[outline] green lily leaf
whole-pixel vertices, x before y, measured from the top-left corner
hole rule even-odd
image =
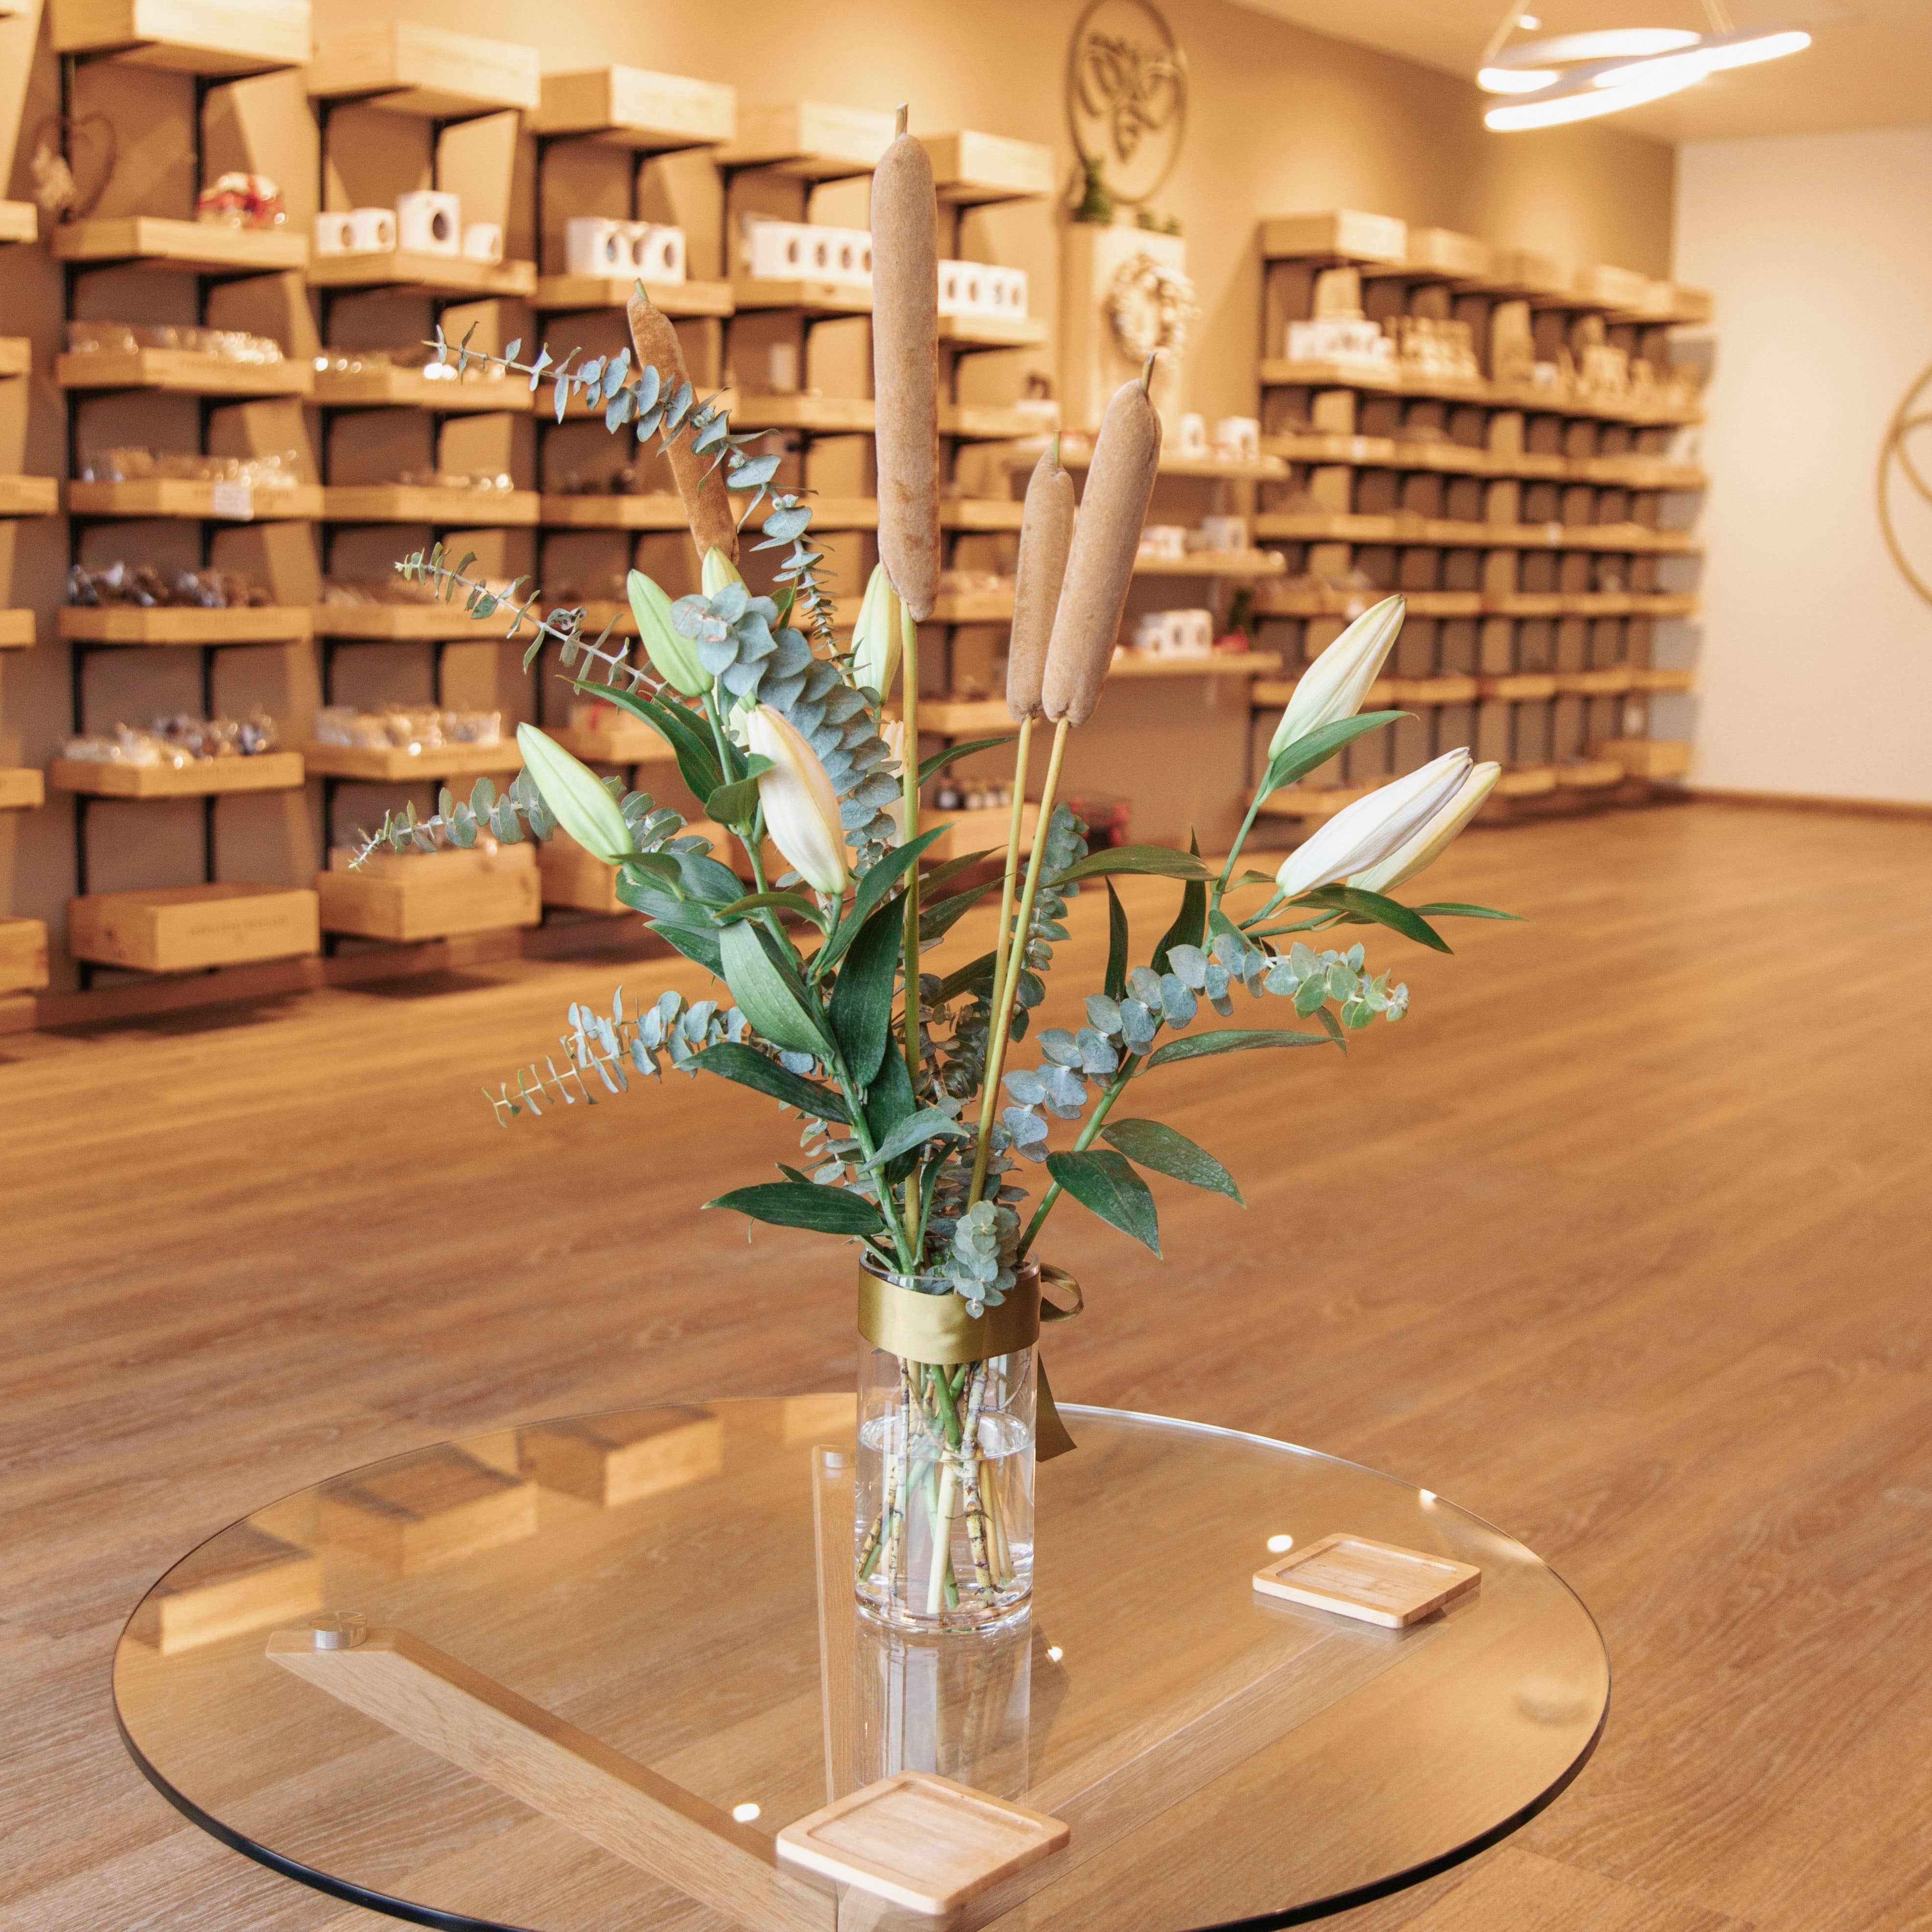
[[[1184,891],[1180,907],[1174,921],[1156,946],[1150,962],[1153,971],[1163,974],[1169,970],[1169,956],[1172,948],[1184,946],[1199,948],[1204,939],[1208,902],[1207,873],[1202,878],[1190,878]],[[1198,842],[1190,840],[1197,854]]]
[[[812,1117],[841,1124],[850,1122],[850,1112],[842,1097],[826,1087],[794,1075],[755,1048],[739,1043],[723,1041],[693,1055],[687,1064],[766,1094]]]
[[[1522,916],[1478,905],[1444,902],[1409,908],[1420,916],[1462,916],[1522,922]]]
[[[1204,1190],[1220,1192],[1245,1206],[1238,1186],[1223,1166],[1191,1140],[1164,1124],[1142,1120],[1118,1120],[1103,1129],[1102,1138],[1139,1166]]]
[[[1154,1050],[1144,1064],[1148,1069],[1168,1064],[1221,1054],[1260,1048],[1312,1046],[1333,1044],[1328,1034],[1307,1034],[1284,1029],[1224,1029],[1202,1034],[1178,1038]]]
[[[1294,740],[1283,748],[1270,763],[1258,791],[1258,798],[1264,800],[1275,791],[1324,764],[1342,747],[1411,713],[1386,710],[1339,720]]]
[[[1129,962],[1130,932],[1127,918],[1111,879],[1105,882],[1108,903],[1109,946],[1104,983],[1106,997],[1117,1002],[1124,997]]]
[[[1300,896],[1291,903],[1322,906],[1345,915],[1348,922],[1377,922],[1441,952],[1449,953],[1453,950],[1426,921],[1411,909],[1381,894],[1364,889],[1339,885],[1321,888]]]
[[[878,1146],[873,1159],[867,1166],[878,1167],[918,1148],[929,1140],[942,1137],[964,1140],[972,1138],[971,1132],[956,1120],[935,1108],[921,1108],[899,1123]]]
[[[736,1190],[704,1204],[705,1207],[740,1213],[768,1224],[847,1234],[868,1234],[880,1232],[884,1225],[877,1207],[860,1196],[842,1189],[788,1181],[762,1184]]]
[[[1118,1153],[1090,1149],[1082,1152],[1056,1152],[1048,1155],[1046,1164],[1050,1174],[1066,1192],[1100,1219],[1148,1246],[1156,1256],[1160,1255],[1156,1206],[1150,1191],[1125,1157]]]
[[[921,910],[920,938],[922,946],[935,945],[962,916],[988,894],[1000,892],[1004,880],[996,876],[964,892]]]
[[[1006,745],[1014,742],[1012,734],[1003,736],[983,738],[956,744],[930,756],[921,764],[919,782],[922,784],[953,760],[974,753]]]
[[[902,934],[894,899],[869,920],[850,949],[838,975],[827,1010],[829,1021],[854,1090],[862,1091],[871,1086],[889,1045],[896,974],[901,955]]]
[[[772,956],[768,937],[760,926],[747,920],[727,925],[716,935],[724,975],[734,1000],[754,1028],[765,1039],[777,1046],[824,1058],[830,1048],[817,1018]]]
[[[718,823],[735,829],[749,826],[760,802],[758,782],[758,776],[774,768],[771,760],[754,755],[747,759],[744,775],[730,783],[720,785],[706,796],[704,803],[706,816]]]
[[[683,782],[697,798],[706,798],[724,782],[724,775],[719,770],[715,746],[709,734],[686,710],[664,700],[616,687],[575,680],[572,688],[592,698],[610,704],[650,724],[672,747]]]
[[[1053,882],[1058,886],[1089,878],[1114,874],[1139,874],[1205,880],[1215,876],[1197,856],[1180,853],[1166,847],[1145,845],[1106,848],[1078,860],[1057,876]]]
[[[996,956],[990,951],[965,964],[944,977],[940,986],[937,1004],[943,1005],[954,999],[976,981],[990,982]]]
[[[821,916],[818,905],[807,893],[790,890],[772,890],[747,895],[716,910],[715,916],[721,922],[766,908],[792,911],[815,923]]]
[[[824,947],[814,956],[814,976],[820,976],[841,957],[908,869],[950,826],[939,826],[930,829],[904,845],[894,849],[868,870],[860,880],[851,904]]]

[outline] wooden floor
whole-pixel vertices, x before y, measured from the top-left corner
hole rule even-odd
[[[1516,907],[1528,926],[1461,927],[1453,961],[1382,945],[1415,988],[1412,1018],[1362,1036],[1350,1055],[1256,1056],[1154,1076],[1142,1102],[1226,1160],[1250,1204],[1162,1187],[1166,1266],[1094,1221],[1060,1216],[1048,1251],[1085,1282],[1089,1313],[1050,1346],[1062,1394],[1279,1433],[1424,1483],[1526,1539],[1575,1584],[1603,1623],[1617,1676],[1608,1735],[1592,1766],[1544,1818],[1486,1859],[1347,1922],[1436,1932],[1880,1932],[1932,1926],[1932,826],[1704,806],[1472,835],[1438,869],[1431,891]],[[788,1136],[739,1090],[679,1081],[598,1109],[500,1132],[478,1093],[555,1036],[568,998],[607,996],[616,968],[510,965],[454,983],[415,982],[70,1036],[0,1041],[0,1269],[7,1326],[1,1393],[0,1923],[9,1932],[290,1932],[364,1920],[240,1859],[184,1823],[139,1779],[113,1735],[106,1670],[119,1623],[148,1580],[194,1542],[262,1501],[351,1465],[450,1436],[598,1406],[849,1384],[851,1262],[838,1247],[693,1211],[698,1199],[768,1173]],[[1084,897],[1058,976],[1064,1000],[1100,983],[1105,923]],[[1142,947],[1166,922],[1171,886],[1129,895]],[[622,976],[644,992],[691,970],[645,962]]]

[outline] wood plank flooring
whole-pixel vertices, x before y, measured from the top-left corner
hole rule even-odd
[[[1513,906],[1529,924],[1459,927],[1453,961],[1370,942],[1414,988],[1413,1016],[1336,1054],[1261,1055],[1153,1076],[1132,1112],[1168,1120],[1228,1163],[1249,1205],[1160,1185],[1166,1263],[1069,1209],[1048,1246],[1085,1283],[1089,1313],[1049,1346],[1064,1395],[1199,1418],[1300,1440],[1425,1484],[1524,1538],[1572,1581],[1603,1622],[1617,1675],[1608,1736],[1592,1766],[1544,1817],[1486,1860],[1348,1921],[1366,1932],[1898,1932],[1932,1926],[1932,1668],[1921,1608],[1932,1590],[1932,826],[1704,806],[1472,835],[1437,868],[1431,892]],[[851,1378],[850,1259],[836,1246],[695,1212],[696,1203],[785,1157],[786,1130],[736,1089],[680,1082],[503,1132],[478,1093],[555,1038],[568,1000],[699,981],[681,964],[506,965],[74,1035],[1,1040],[0,1684],[0,1925],[8,1932],[294,1932],[376,1923],[252,1866],[184,1823],[140,1780],[113,1735],[106,1670],[118,1624],[148,1581],[194,1542],[266,1498],[378,1455],[548,1414],[662,1399],[845,1387]],[[1084,896],[1056,976],[1063,1007],[1100,982],[1105,920]],[[1174,889],[1145,884],[1126,895],[1142,952],[1167,920]]]

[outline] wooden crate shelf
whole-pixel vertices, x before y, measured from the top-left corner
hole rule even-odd
[[[972,498],[942,499],[938,508],[941,529],[970,532],[1017,532],[1021,526],[1024,507],[1022,501]]]
[[[1623,766],[1614,760],[1578,759],[1559,763],[1554,769],[1555,788],[1560,791],[1584,791],[1610,789],[1623,782],[1626,776]]]
[[[1594,742],[1589,748],[1591,758],[1616,762],[1627,777],[1656,780],[1680,778],[1688,775],[1692,764],[1694,748],[1688,742],[1636,738],[1622,738]]]
[[[1594,696],[1622,694],[1635,688],[1631,668],[1625,665],[1578,671],[1556,673],[1556,690],[1559,694]]]
[[[541,918],[539,877],[535,849],[528,843],[502,846],[494,854],[456,850],[431,855],[377,854],[363,870],[355,872],[332,867],[316,876],[322,927],[327,931],[400,944],[536,925]]]
[[[63,607],[57,614],[57,634],[64,641],[144,646],[269,644],[305,642],[313,635],[313,616],[308,606],[208,609],[104,605]]]
[[[71,391],[143,390],[219,397],[308,396],[314,386],[314,371],[307,361],[287,357],[278,362],[250,364],[200,352],[176,350],[142,349],[136,350],[63,353],[56,358],[55,380],[58,386]]]
[[[1042,346],[1046,340],[1046,324],[1036,318],[974,316],[942,312],[938,319],[938,340],[941,347],[963,350],[993,350]]]
[[[1143,577],[1253,579],[1284,574],[1286,561],[1278,553],[1252,549],[1241,551],[1194,551],[1178,556],[1142,556],[1136,559],[1134,575]]]
[[[736,311],[791,310],[823,316],[869,316],[874,306],[871,286],[808,280],[743,276],[734,277],[730,286]]]
[[[737,135],[736,91],[729,86],[619,64],[542,75],[539,104],[527,121],[531,130],[540,136],[570,138],[647,152],[666,152],[730,142]]]
[[[956,740],[1012,733],[1018,730],[1003,698],[991,698],[984,699],[922,699],[918,710],[920,735]]]
[[[1630,672],[1631,690],[1653,694],[1688,694],[1695,688],[1695,671],[1688,668],[1633,668]]]
[[[1207,456],[1186,456],[1163,451],[1158,460],[1159,475],[1208,479],[1274,481],[1284,480],[1288,474],[1288,464],[1278,455],[1266,454],[1254,460]],[[1091,451],[1063,452],[1062,466],[1070,471],[1084,471],[1091,463]],[[1032,459],[1021,459],[1030,468]]]
[[[70,482],[68,509],[74,514],[129,519],[185,518],[238,522],[308,520],[320,515],[324,492],[318,485],[296,485],[275,489],[178,478],[158,478],[119,482]]]
[[[37,642],[37,612],[32,609],[0,609],[0,650],[30,648]]]
[[[454,639],[484,642],[506,639],[510,614],[507,609],[486,620],[471,618],[459,602],[418,604],[332,604],[314,606],[311,614],[315,635],[343,640],[379,643],[440,641]]]
[[[1001,590],[939,593],[929,621],[942,624],[994,624],[1010,622],[1014,611],[1014,592],[1010,588]]]
[[[320,42],[308,64],[307,86],[310,98],[356,100],[368,106],[404,116],[441,120],[461,119],[512,108],[533,113],[541,105],[540,62],[536,49],[400,21],[382,26],[330,35]]]
[[[37,992],[47,986],[50,980],[48,934],[45,922],[37,919],[0,916],[0,994]]]
[[[506,377],[490,378],[430,374],[427,369],[376,366],[355,370],[316,370],[313,376],[313,399],[323,406],[358,408],[406,407],[450,413],[530,413],[536,405],[526,381]]]
[[[538,521],[548,528],[614,530],[656,532],[682,530],[688,526],[682,498],[673,493],[648,494],[569,496],[544,494],[540,497]]]
[[[1614,593],[1487,593],[1473,592],[1403,592],[1408,615],[1413,617],[1471,617],[1492,616],[1536,618],[1588,616],[1688,616],[1696,614],[1699,600],[1690,594],[1648,592]],[[1357,616],[1390,593],[1388,590],[1268,586],[1256,594],[1256,614],[1263,617]]]
[[[45,802],[45,782],[43,773],[37,768],[0,766],[0,811],[36,809]]]
[[[524,761],[514,740],[491,744],[455,744],[412,751],[404,748],[354,746],[311,741],[304,746],[302,754],[309,775],[374,782],[410,783],[510,773],[520,770]]]
[[[534,291],[534,306],[541,311],[584,311],[626,307],[638,283],[635,277],[564,274],[539,275]],[[735,311],[732,284],[720,281],[688,280],[682,282],[646,281],[644,290],[654,306],[673,319],[728,316]]]
[[[1521,766],[1507,769],[1500,775],[1495,789],[1496,796],[1506,799],[1531,797],[1546,795],[1556,789],[1555,767],[1545,765]]]
[[[559,745],[586,764],[628,766],[646,764],[675,764],[674,754],[666,740],[648,724],[626,712],[616,712],[608,724],[596,726],[566,725],[544,727],[548,734]]]
[[[730,415],[734,430],[791,430],[824,434],[873,433],[875,425],[875,404],[872,399],[834,398],[802,394],[793,395],[749,396],[741,398]]]
[[[532,526],[538,522],[540,499],[536,491],[470,490],[458,487],[383,484],[368,486],[329,485],[320,490],[320,519],[326,522],[372,524],[389,523],[426,524],[437,527],[490,529]]]
[[[1126,679],[1231,676],[1252,677],[1265,676],[1280,670],[1282,661],[1278,653],[1260,652],[1212,652],[1197,656],[1142,655],[1127,649],[1117,651],[1108,677]]]
[[[0,475],[0,518],[36,518],[57,514],[59,506],[59,493],[57,479],[36,476]]]
[[[1408,252],[1408,224],[1397,218],[1352,210],[1328,210],[1265,219],[1260,224],[1258,246],[1264,261],[1299,260],[1363,265],[1405,263]]]
[[[28,338],[0,337],[0,378],[20,376],[32,373],[32,342]]]
[[[1631,524],[1584,525],[1504,524],[1424,518],[1410,514],[1362,514],[1324,512],[1262,512],[1252,519],[1254,535],[1265,540],[1454,548],[1570,549],[1646,554],[1695,555],[1702,548],[1693,533]]]
[[[285,229],[246,230],[218,224],[148,216],[95,218],[56,226],[50,238],[55,260],[86,267],[126,263],[163,269],[239,275],[302,270],[310,262],[310,238],[304,234]]]
[[[238,884],[212,884],[97,894],[71,898],[68,903],[68,946],[74,957],[94,963],[149,973],[187,972],[312,955],[320,950],[317,895],[313,890]]]
[[[718,149],[715,158],[726,170],[761,168],[794,178],[820,182],[871,174],[894,137],[893,118],[890,113],[814,102],[798,102],[767,106],[740,107],[736,136]]]
[[[1538,452],[1496,452],[1443,440],[1414,442],[1396,439],[1307,432],[1273,435],[1262,438],[1264,453],[1304,465],[1361,467],[1588,484],[1657,491],[1700,491],[1706,487],[1708,478],[1696,465],[1630,452],[1581,458]]]
[[[50,0],[48,12],[56,53],[110,59],[116,63],[224,80],[302,66],[310,52],[310,10],[308,0]]]
[[[1011,832],[1012,807],[1005,805],[956,812],[922,810],[919,821],[922,832],[941,824],[949,828],[927,850],[925,858],[934,864],[981,850],[1004,852]],[[1020,850],[1030,853],[1037,831],[1039,814],[1037,805],[1029,802],[1023,808]]]
[[[587,851],[560,830],[537,850],[539,896],[543,905],[606,915],[621,915],[628,910],[616,896],[616,868]]]
[[[1478,680],[1470,676],[1447,674],[1420,679],[1382,678],[1370,686],[1360,708],[1365,712],[1384,708],[1433,707],[1475,703],[1480,694]],[[1284,706],[1292,700],[1296,688],[1295,681],[1258,680],[1250,692],[1250,703],[1257,710],[1271,710]]]
[[[1557,682],[1553,674],[1520,673],[1499,676],[1481,677],[1478,680],[1479,695],[1486,700],[1546,700],[1557,694]]]
[[[1374,787],[1368,785],[1306,788],[1295,784],[1272,794],[1259,806],[1259,816],[1300,820],[1328,818],[1367,794]]]
[[[32,243],[38,236],[38,208],[34,202],[0,200],[0,244]]]
[[[59,758],[50,764],[46,777],[56,789],[70,794],[133,800],[166,800],[296,789],[304,782],[304,760],[298,752],[272,752],[249,757],[200,760],[183,766],[136,765],[103,760]]]
[[[308,263],[308,278],[310,286],[333,289],[385,289],[488,298],[529,299],[535,292],[538,276],[534,262],[514,260],[493,263],[454,255],[398,249],[315,255]]]
[[[942,206],[965,207],[1047,199],[1057,192],[1058,181],[1053,149],[1042,145],[967,130],[920,137],[932,164],[938,200]]]
[[[1557,392],[1544,386],[1495,382],[1483,380],[1410,375],[1391,364],[1268,358],[1260,364],[1259,379],[1262,388],[1302,387],[1324,389],[1344,388],[1369,393],[1466,402],[1496,408],[1648,426],[1687,425],[1703,419],[1696,404],[1623,403]]]
[[[1300,617],[1331,616],[1351,619],[1358,616],[1391,593],[1384,590],[1342,588],[1326,586],[1310,589],[1268,586],[1256,593],[1255,614],[1262,616]],[[1484,614],[1484,597],[1480,592],[1426,592],[1404,593],[1408,614],[1414,617],[1475,617]]]
[[[941,402],[938,410],[939,434],[965,440],[998,441],[1034,437],[1051,432],[1036,413],[1016,406]]]

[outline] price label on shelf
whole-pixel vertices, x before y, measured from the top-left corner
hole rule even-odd
[[[217,518],[244,520],[253,518],[252,485],[248,482],[230,480],[216,482],[212,487],[212,514]]]

